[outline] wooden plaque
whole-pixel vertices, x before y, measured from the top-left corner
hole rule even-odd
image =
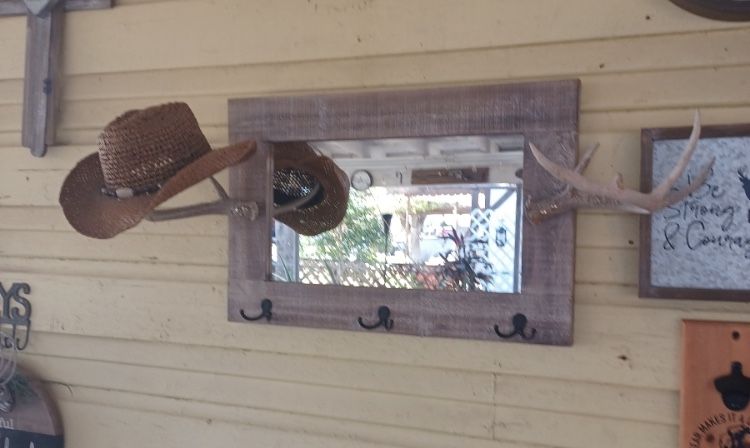
[[[742,387],[744,374],[750,373],[750,323],[695,321],[683,321],[683,355],[680,418],[680,448],[741,448],[750,447],[750,405],[740,409],[750,396],[740,391],[731,391],[726,387],[738,384]],[[733,367],[743,369],[743,376],[732,376]],[[717,387],[721,388],[725,393],[720,393]]]

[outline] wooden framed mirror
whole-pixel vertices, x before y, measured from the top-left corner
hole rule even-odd
[[[257,202],[260,213],[255,221],[230,216],[229,263],[229,317],[231,321],[434,336],[563,345],[572,344],[575,225],[575,214],[569,213],[533,225],[523,219],[523,200],[550,196],[564,188],[538,165],[527,148],[531,141],[550,158],[565,166],[574,166],[577,148],[580,82],[576,79],[550,82],[298,96],[234,99],[229,101],[229,130],[232,143],[252,138],[259,143],[256,155],[230,169],[230,197]],[[346,226],[334,236],[301,237],[273,220],[274,153],[302,143],[331,158],[352,182]],[[335,255],[333,249],[356,226],[363,227],[357,248],[345,245]],[[369,246],[369,261],[362,255]]]

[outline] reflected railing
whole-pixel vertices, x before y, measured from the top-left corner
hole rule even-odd
[[[519,292],[521,280],[521,186],[517,184],[497,183],[451,184],[372,187],[364,191],[351,190],[346,217],[337,228],[314,237],[300,236],[282,223],[276,222],[273,243],[273,280],[278,281],[380,288],[421,289],[454,291]]]

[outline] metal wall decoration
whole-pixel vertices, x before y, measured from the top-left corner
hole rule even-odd
[[[5,335],[0,342],[6,348],[14,348],[17,350],[24,350],[28,344],[31,326],[31,314],[32,310],[31,303],[25,296],[31,293],[31,287],[26,283],[13,283],[8,290],[0,282],[0,297],[2,300],[2,315],[0,315],[0,330]]]
[[[744,0],[670,0],[675,4],[695,14],[711,19],[727,21],[746,21],[750,20],[750,1]]]
[[[641,217],[639,292],[640,297],[750,301],[750,278],[747,274],[747,265],[750,258],[750,178],[750,124],[703,127],[697,149],[685,173],[677,183],[677,189],[696,183],[699,170],[711,159],[715,159],[712,170],[703,185],[686,198],[651,215]],[[690,128],[660,128],[642,130],[641,183],[642,191],[646,191],[666,177],[690,132]]]

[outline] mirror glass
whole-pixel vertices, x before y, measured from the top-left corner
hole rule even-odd
[[[456,291],[521,292],[521,255],[522,189],[518,175],[523,163],[524,136],[520,135],[497,136],[468,136],[419,139],[393,139],[309,142],[316,150],[332,159],[349,177],[351,184],[346,218],[334,229],[312,237],[297,234],[292,229],[277,221],[274,228],[272,253],[274,281],[384,288],[423,289]]]

